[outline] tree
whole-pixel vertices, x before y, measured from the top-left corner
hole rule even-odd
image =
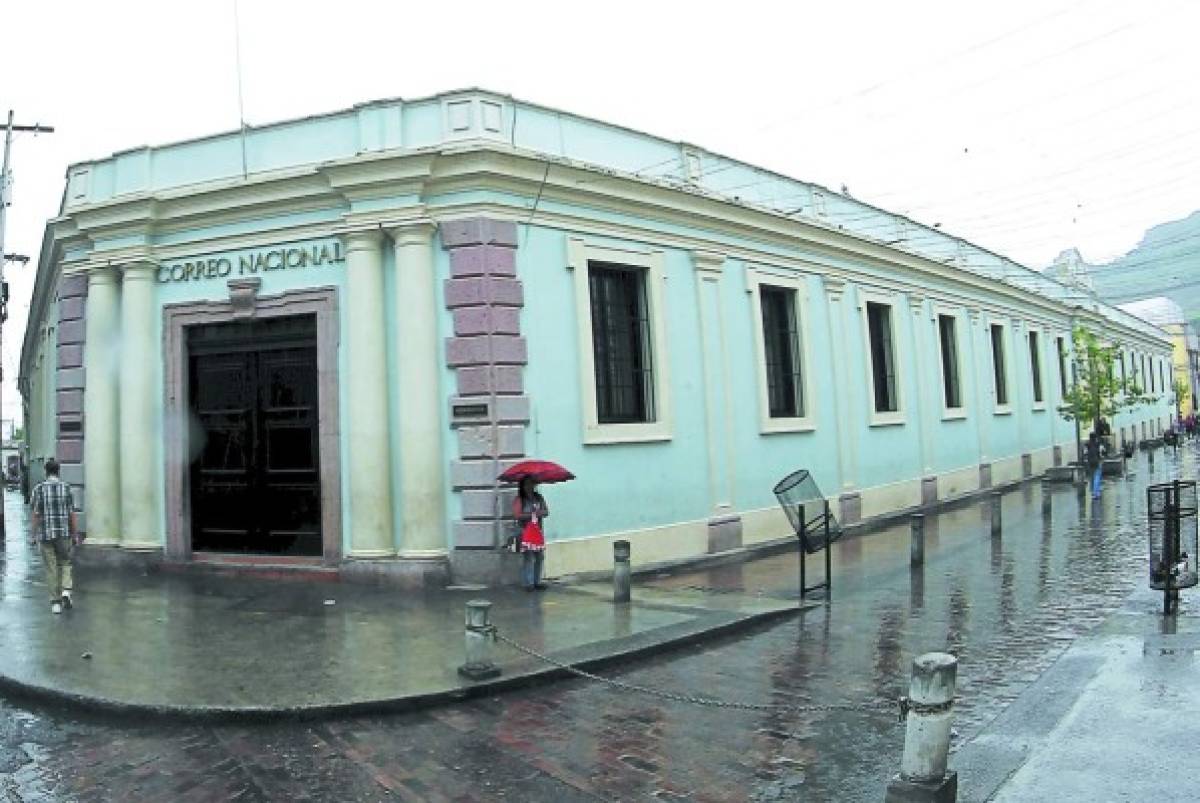
[[[1176,415],[1177,420],[1182,420],[1182,408],[1190,396],[1190,392],[1187,383],[1176,376],[1173,383],[1173,389],[1175,397]]]
[[[1072,382],[1058,411],[1064,418],[1086,424],[1098,431],[1100,419],[1112,419],[1117,413],[1156,400],[1153,396],[1147,395],[1140,384],[1136,366],[1132,366],[1127,374],[1123,369],[1118,376],[1115,366],[1121,359],[1121,348],[1117,345],[1104,345],[1094,333],[1082,327],[1076,327],[1073,333]]]

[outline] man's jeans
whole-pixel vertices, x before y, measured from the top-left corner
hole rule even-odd
[[[73,587],[73,576],[72,557],[73,545],[71,539],[68,537],[39,542],[46,576],[46,582],[50,596],[51,602],[58,602],[65,591],[70,592]]]
[[[527,550],[523,553],[522,576],[522,583],[525,588],[531,588],[536,586],[541,580],[542,571],[544,560],[544,551],[540,550]]]
[[[1094,468],[1092,479],[1092,493],[1093,497],[1099,497],[1101,493],[1102,464]]]

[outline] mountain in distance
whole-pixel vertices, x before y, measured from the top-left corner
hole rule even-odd
[[[1107,303],[1117,304],[1155,296],[1164,296],[1181,305],[1188,320],[1200,325],[1200,210],[1183,219],[1160,224],[1148,230],[1139,244],[1127,254],[1109,263],[1086,265],[1086,272],[1096,294]],[[1046,270],[1048,274],[1062,273],[1072,254],[1077,258],[1077,252],[1066,251]]]

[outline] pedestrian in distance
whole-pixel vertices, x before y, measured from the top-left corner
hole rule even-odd
[[[1091,474],[1091,483],[1092,499],[1100,498],[1101,490],[1102,458],[1100,436],[1094,429],[1089,435],[1085,453],[1087,466]]]
[[[45,464],[46,479],[34,488],[31,495],[32,527],[30,534],[30,546],[39,545],[44,567],[52,613],[57,614],[73,607],[73,552],[82,539],[79,533],[73,495],[70,485],[61,480],[59,463],[51,457]]]
[[[526,591],[542,590],[547,587],[541,581],[544,559],[545,542],[543,528],[543,522],[549,514],[548,507],[542,495],[536,491],[537,483],[532,477],[525,477],[518,483],[518,492],[513,503],[513,515],[519,529],[518,547],[522,555],[522,584]]]

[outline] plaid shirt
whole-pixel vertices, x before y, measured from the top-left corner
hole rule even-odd
[[[41,518],[41,532],[39,536],[42,541],[51,541],[57,538],[66,538],[70,536],[70,516],[74,508],[74,503],[71,486],[57,477],[52,476],[35,487],[31,499],[32,511]]]

